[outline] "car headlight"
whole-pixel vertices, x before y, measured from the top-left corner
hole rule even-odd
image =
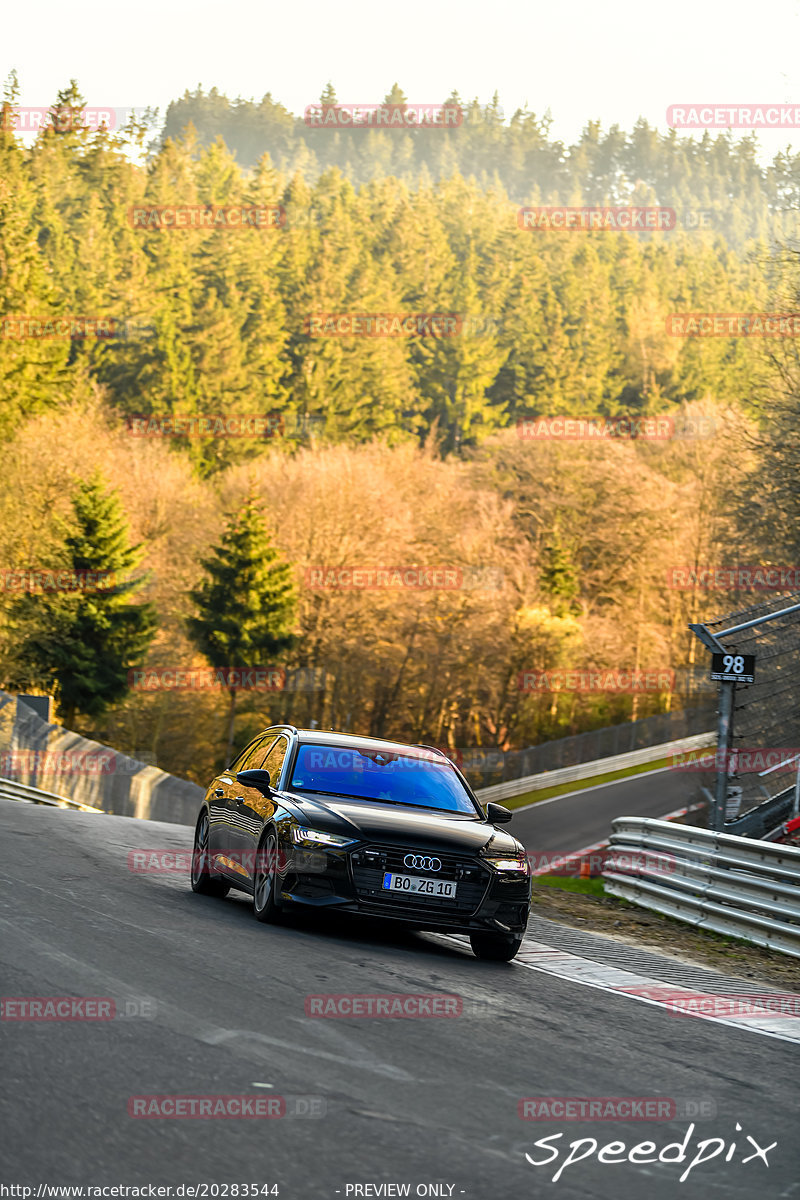
[[[526,856],[512,857],[486,856],[485,861],[499,871],[512,871],[521,873],[527,875],[529,872],[529,863]]]
[[[356,839],[333,834],[324,831],[299,827],[294,827],[292,831],[293,840],[296,844],[303,845],[340,847],[353,843]]]

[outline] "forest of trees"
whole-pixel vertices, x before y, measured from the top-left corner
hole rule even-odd
[[[238,697],[237,742],[270,720],[284,719],[458,746],[515,747],[691,702],[697,651],[686,622],[753,602],[753,595],[668,587],[672,567],[800,562],[798,376],[794,344],[747,338],[670,336],[666,319],[674,313],[788,311],[799,308],[792,224],[798,209],[798,160],[785,155],[763,169],[749,140],[667,138],[641,124],[629,135],[589,125],[579,147],[549,142],[546,121],[466,106],[463,128],[451,131],[333,133],[310,128],[267,98],[259,106],[198,92],[170,105],[164,135],[141,166],[134,160],[145,131],[93,132],[74,120],[41,133],[29,148],[0,121],[0,428],[5,478],[0,501],[0,550],[6,570],[74,563],[76,498],[94,487],[98,506],[118,505],[136,585],[119,593],[133,637],[128,665],[188,666],[215,661],[193,624],[215,556],[246,502],[263,521],[296,596],[292,628],[274,662],[229,664],[308,669],[313,689]],[[79,730],[200,780],[225,753],[226,692],[115,692],[98,708],[76,706]],[[712,227],[655,233],[547,232],[519,228],[519,204],[663,204],[716,214]],[[572,666],[674,670],[674,687],[642,695],[520,693],[520,672]],[[0,687],[43,687],[36,647],[44,606],[0,591]],[[578,443],[520,437],[521,418],[563,415],[580,417],[667,416],[676,435],[657,441],[620,436]],[[453,590],[319,588],[309,582],[313,569],[410,565],[457,569],[464,584]],[[330,314],[446,314],[457,317],[457,336],[316,337],[309,318]],[[141,223],[135,213],[208,207],[281,213],[267,228]],[[221,434],[225,421],[260,418],[243,437]],[[82,99],[72,84],[56,102],[79,113]],[[89,336],[62,334],[64,317]]]
[[[318,98],[310,97],[307,112],[295,116],[268,93],[259,101],[227,98],[216,90],[187,92],[167,107],[163,134],[176,140],[190,124],[204,147],[221,138],[244,168],[254,167],[265,152],[282,172],[300,172],[309,180],[336,166],[356,187],[391,176],[416,189],[421,183],[449,179],[455,174],[475,178],[482,189],[505,193],[514,203],[616,204],[631,200],[674,206],[684,227],[697,228],[696,213],[707,213],[711,225],[727,241],[741,250],[750,239],[766,239],[782,231],[796,234],[800,183],[797,150],[778,154],[767,167],[759,163],[755,138],[706,133],[698,138],[660,132],[640,119],[629,134],[615,125],[605,132],[597,121],[589,121],[577,143],[568,146],[550,136],[551,118],[522,109],[505,115],[497,93],[488,104],[463,100],[455,91],[440,100],[441,106],[455,106],[459,121],[439,127],[349,128],[339,120],[313,123],[316,112],[335,113],[357,97],[338,95],[329,83]],[[416,101],[430,101],[436,97],[408,97],[396,83],[384,96],[373,99],[395,111],[411,101],[412,116],[419,121]]]

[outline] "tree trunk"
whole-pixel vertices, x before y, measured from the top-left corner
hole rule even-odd
[[[233,754],[234,733],[236,700],[236,688],[230,688],[229,691],[230,698],[228,720],[228,728],[227,743],[225,761],[226,766],[230,764]]]

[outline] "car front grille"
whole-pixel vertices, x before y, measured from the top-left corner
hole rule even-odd
[[[350,857],[353,882],[358,899],[373,911],[381,907],[392,909],[398,916],[405,912],[409,915],[469,915],[478,908],[486,892],[490,879],[490,870],[474,859],[440,852],[413,851],[406,847],[392,847],[369,845],[353,851]],[[385,872],[421,876],[438,880],[455,881],[457,885],[456,898],[436,898],[426,895],[391,893],[382,887]],[[415,853],[436,857],[441,863],[441,868],[436,871],[412,868],[404,863],[405,856]]]

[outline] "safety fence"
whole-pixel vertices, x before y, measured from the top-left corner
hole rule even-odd
[[[687,737],[705,734],[715,726],[715,697],[711,695],[697,696],[698,706],[673,712],[658,714],[636,720],[564,737],[516,751],[500,751],[496,749],[475,747],[457,757],[456,761],[474,788],[484,788],[505,782],[633,752]]]
[[[519,796],[531,794],[531,803],[535,802],[536,793],[543,790],[572,784],[598,777],[631,771],[655,763],[665,761],[669,764],[695,752],[715,745],[715,735],[709,732],[652,746],[615,756],[576,764],[531,776],[514,779],[488,787],[476,789],[476,793],[483,803],[491,801],[502,803]],[[692,781],[687,779],[687,795],[692,791]]]
[[[764,839],[781,824],[800,814],[800,595],[784,596],[704,623],[689,626],[716,659],[719,694],[717,704],[717,753],[705,763],[696,764],[712,808],[710,825],[718,830]]]

